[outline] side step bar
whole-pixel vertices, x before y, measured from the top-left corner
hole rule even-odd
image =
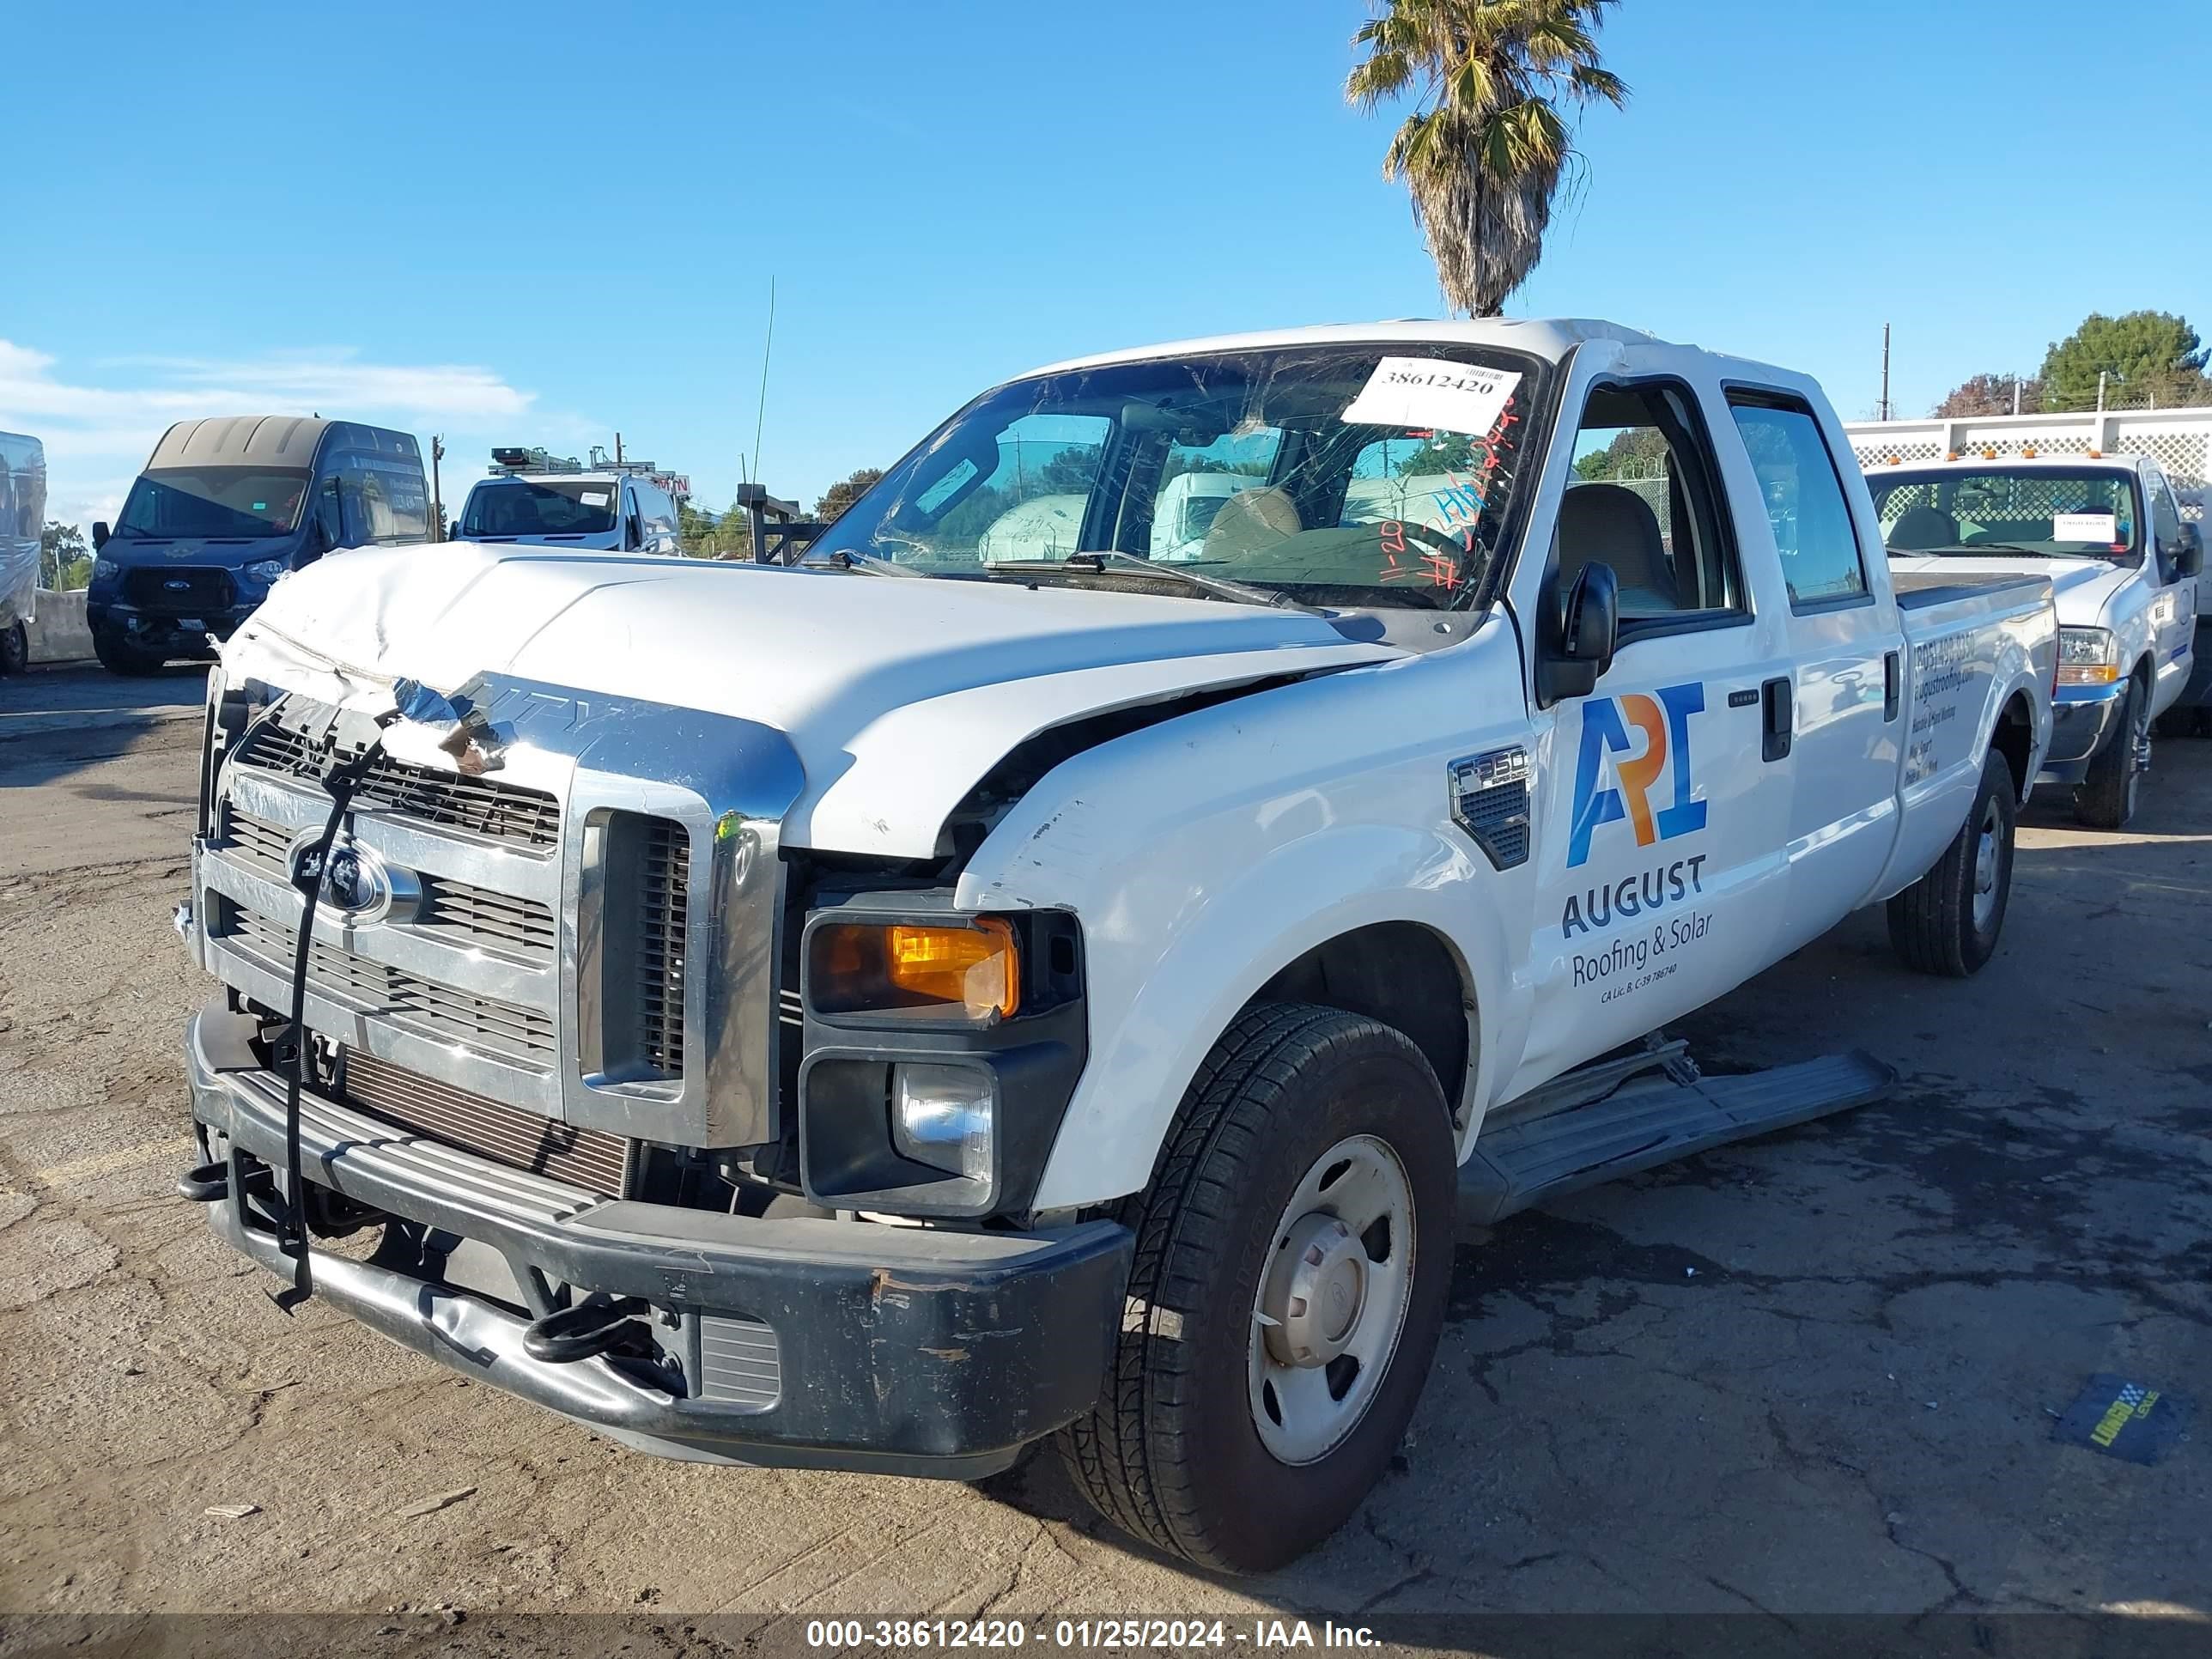
[[[1726,1144],[1779,1130],[1881,1098],[1898,1082],[1895,1070],[1860,1050],[1739,1076],[1698,1077],[1692,1067],[1670,1064],[1681,1045],[1671,1044],[1622,1060],[1598,1061],[1547,1086],[1547,1092],[1577,1079],[1604,1091],[1600,1097],[1531,1113],[1509,1103],[1497,1127],[1485,1127],[1459,1179],[1462,1224],[1485,1225],[1551,1199]],[[1664,1066],[1668,1075],[1644,1079],[1632,1073]]]

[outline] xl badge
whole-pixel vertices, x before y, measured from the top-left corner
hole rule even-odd
[[[319,908],[337,910],[349,921],[362,925],[410,920],[420,899],[420,884],[410,873],[388,865],[371,849],[360,846],[343,833],[333,841],[326,860],[319,854],[320,830],[312,828],[294,840],[287,859],[292,885],[304,894],[319,880]]]

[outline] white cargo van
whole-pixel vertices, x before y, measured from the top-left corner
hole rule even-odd
[[[0,431],[0,674],[17,674],[27,668],[29,655],[28,628],[35,603],[46,490],[44,452],[40,439]]]
[[[455,539],[484,543],[520,543],[602,550],[679,554],[677,479],[647,462],[608,461],[595,448],[589,464],[552,457],[542,449],[495,448],[490,474],[471,489],[456,528]]]

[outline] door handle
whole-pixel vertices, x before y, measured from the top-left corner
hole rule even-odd
[[[1885,681],[1884,719],[1886,723],[1895,720],[1899,714],[1901,702],[1901,653],[1893,650],[1886,653],[1884,660]]]
[[[1794,712],[1791,679],[1786,676],[1765,680],[1760,688],[1763,714],[1762,759],[1770,763],[1786,757],[1790,753],[1794,726]]]

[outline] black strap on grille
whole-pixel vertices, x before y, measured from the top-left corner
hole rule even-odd
[[[305,1004],[313,926],[332,845],[352,799],[381,755],[385,727],[399,717],[397,711],[378,718],[379,730],[359,756],[335,766],[321,781],[332,805],[312,854],[295,859],[290,879],[303,898],[293,965],[290,1006],[289,1063],[286,1069],[286,1200],[279,1216],[278,1243],[294,1263],[293,1286],[274,1297],[277,1306],[288,1313],[313,1293],[300,1138],[301,1092],[308,1057]]]

